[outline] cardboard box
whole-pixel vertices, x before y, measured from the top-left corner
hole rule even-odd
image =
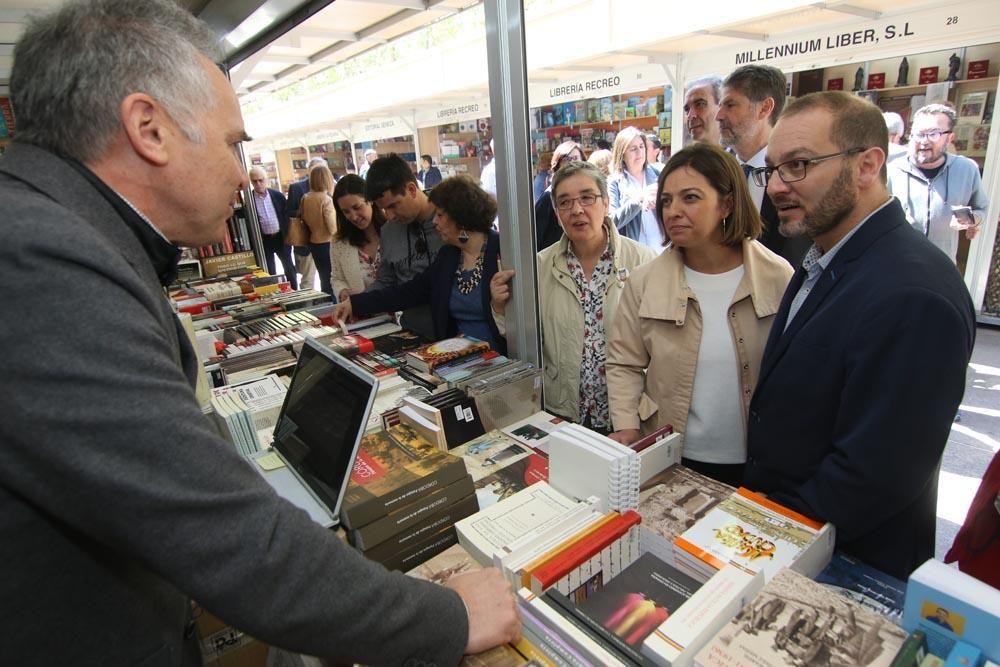
[[[266,667],[269,647],[225,623],[196,604],[193,604],[193,612],[202,653],[203,665],[207,667]]]

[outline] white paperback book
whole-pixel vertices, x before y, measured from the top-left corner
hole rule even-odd
[[[482,564],[488,566],[492,565],[494,553],[531,531],[556,527],[562,522],[567,514],[588,503],[575,500],[556,490],[545,482],[540,481],[489,507],[456,523],[456,529],[460,544]]]

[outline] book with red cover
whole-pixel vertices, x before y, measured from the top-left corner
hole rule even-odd
[[[408,425],[398,424],[387,431],[367,435],[362,439],[341,508],[341,522],[348,530],[361,527],[419,498],[456,481],[468,474],[465,465],[461,458],[442,451],[418,435]]]
[[[336,352],[345,357],[350,357],[358,354],[369,353],[375,350],[375,346],[372,340],[360,335],[354,334],[350,334],[337,337],[328,343],[329,347]]]
[[[421,371],[429,372],[441,364],[464,356],[484,352],[490,349],[489,344],[483,341],[468,336],[458,336],[427,345],[407,353],[406,358],[407,364]]]
[[[668,424],[657,429],[646,436],[629,444],[628,447],[634,451],[641,452],[667,436],[673,434],[673,429],[672,425]]]
[[[625,534],[633,526],[638,525],[642,519],[634,510],[627,510],[618,517],[561,552],[556,558],[535,568],[531,573],[531,588],[536,594],[550,587],[579,565]]]

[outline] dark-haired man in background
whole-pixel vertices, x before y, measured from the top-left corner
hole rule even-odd
[[[443,244],[433,223],[435,208],[421,189],[408,163],[395,153],[371,162],[366,179],[366,198],[383,210],[388,224],[381,228],[381,262],[376,279],[366,291],[381,289],[407,282],[427,268]],[[431,340],[434,336],[430,307],[422,306],[404,311],[401,322],[404,327],[417,332]]]
[[[747,176],[752,198],[761,215],[765,230],[760,240],[764,245],[790,262],[794,269],[798,267],[809,245],[803,238],[785,238],[779,233],[778,218],[773,204],[766,195],[765,188],[758,185],[749,177],[754,168],[764,167],[768,141],[773,127],[784,107],[786,95],[786,77],[778,68],[758,65],[745,65],[734,70],[723,82],[722,98],[717,114],[723,146],[729,148],[737,158]]]

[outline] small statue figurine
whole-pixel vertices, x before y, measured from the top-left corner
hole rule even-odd
[[[949,72],[946,81],[956,81],[958,77],[958,73],[961,63],[960,59],[955,52],[949,57]]]
[[[899,66],[898,75],[896,83],[896,87],[903,87],[907,85],[908,73],[909,66],[907,58],[903,57]]]
[[[855,76],[854,85],[852,92],[855,92],[864,90],[863,83],[864,72],[863,67],[859,67],[856,72]]]

